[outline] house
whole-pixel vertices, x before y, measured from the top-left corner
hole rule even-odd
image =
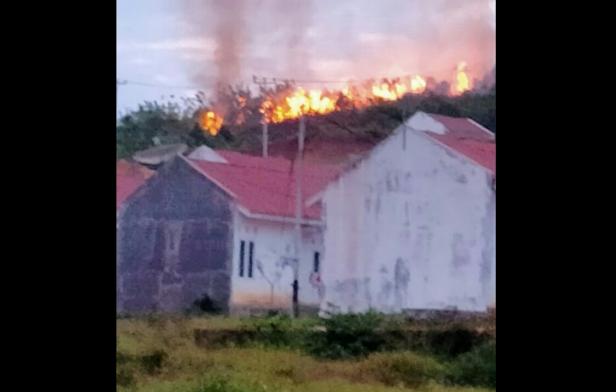
[[[322,263],[322,280],[325,292],[321,307],[321,312],[360,312],[373,309],[389,313],[408,311],[437,310],[483,311],[495,302],[495,140],[493,133],[471,120],[417,112],[371,151],[342,172],[321,192],[308,202],[321,205],[324,225],[323,238],[325,250]]]
[[[116,162],[116,210],[119,210],[120,207],[127,198],[141,186],[145,183],[146,180],[154,174],[154,171],[147,168],[137,163],[122,159]]]
[[[207,297],[223,310],[234,313],[268,309],[291,309],[293,270],[296,257],[297,233],[295,229],[296,175],[294,162],[280,158],[260,158],[229,151],[215,151],[203,146],[186,157],[180,154],[160,167],[156,173],[124,201],[119,211],[118,254],[118,312],[176,312],[188,309],[198,300]],[[320,203],[316,202],[303,209],[301,224],[299,283],[299,305],[317,309],[321,301],[322,287],[318,279],[323,251],[321,209]],[[302,202],[318,194],[337,173],[337,167],[305,164],[302,171]]]
[[[137,162],[145,166],[153,168],[159,167],[163,164],[176,156],[176,155],[185,153],[188,149],[188,146],[184,144],[158,144],[159,140],[155,138],[156,145],[147,149],[136,152],[132,158]]]

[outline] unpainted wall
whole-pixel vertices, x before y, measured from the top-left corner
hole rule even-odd
[[[433,142],[421,133],[402,127],[372,152],[370,156],[329,186],[324,194],[325,223],[323,273],[325,296],[320,308],[324,311],[356,312],[372,309],[390,313],[414,309],[453,309],[482,312],[495,299],[495,193],[491,187],[492,176],[488,171]]]
[[[228,308],[230,293],[230,276],[233,238],[232,227],[232,203],[227,195],[178,157],[164,166],[147,184],[127,200],[120,215],[118,232],[117,307],[118,312],[138,313],[149,312],[179,312],[187,309],[198,299],[207,294],[224,310]]]

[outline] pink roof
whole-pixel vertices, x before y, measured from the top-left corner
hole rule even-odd
[[[119,160],[116,165],[116,208],[119,208],[122,203],[154,173],[154,172],[136,163],[132,163],[125,160]]]
[[[427,114],[434,119],[443,124],[447,129],[446,134],[439,134],[432,132],[425,132],[432,138],[464,155],[482,166],[495,173],[495,163],[496,147],[494,134],[467,118],[457,118],[433,114]]]
[[[261,214],[284,217],[295,217],[295,204],[296,186],[293,161],[282,158],[264,158],[247,155],[231,151],[217,150],[229,163],[220,163],[198,160],[190,160],[201,172],[228,192],[237,200],[239,204],[253,214]],[[339,169],[337,166],[304,163],[303,168],[302,194],[304,202],[325,188],[328,182],[335,177]],[[320,219],[320,204],[316,204],[309,207],[303,207],[303,214],[305,219]]]

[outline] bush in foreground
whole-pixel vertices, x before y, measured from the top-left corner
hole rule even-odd
[[[265,388],[259,385],[246,385],[241,383],[230,381],[229,379],[222,377],[211,377],[203,382],[191,392],[265,392]]]
[[[446,373],[444,365],[429,357],[410,352],[399,352],[397,353],[380,353],[374,354],[369,357],[362,363],[361,368],[377,380],[387,385],[391,386],[402,385],[407,387],[416,388],[432,380],[439,382],[443,381]]]
[[[335,315],[328,319],[324,319],[324,331],[314,331],[310,334],[306,343],[308,352],[314,356],[332,359],[339,359],[357,357],[363,357],[380,350],[384,348],[385,342],[383,335],[379,333],[379,329],[383,322],[383,317],[376,313],[371,312],[362,314],[347,314]]]
[[[449,364],[448,379],[452,384],[482,386],[496,388],[496,342],[492,341],[481,345],[466,353],[462,354]]]

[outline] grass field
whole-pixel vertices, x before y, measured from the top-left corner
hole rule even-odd
[[[333,391],[339,392],[352,391],[410,391],[442,392],[488,391],[492,389],[450,385],[441,376],[445,372],[447,364],[429,355],[405,351],[373,353],[364,358],[339,360],[328,360],[315,358],[298,349],[287,347],[275,348],[259,343],[245,347],[201,348],[194,343],[194,329],[226,329],[241,328],[246,322],[238,318],[215,317],[179,318],[153,319],[117,319],[117,383],[119,391],[237,392],[286,391]],[[298,323],[309,325],[311,321],[302,321]]]

